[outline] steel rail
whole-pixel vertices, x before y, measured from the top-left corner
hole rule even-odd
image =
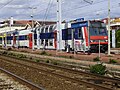
[[[113,90],[113,87],[112,89],[110,88],[99,85],[85,81],[81,80],[79,80],[75,78],[68,77],[60,74],[55,73],[50,71],[44,70],[40,68],[35,67],[21,63],[20,63],[16,61],[6,60],[9,62],[15,63],[22,66],[29,68],[30,68],[44,72],[44,73],[53,75],[57,77],[64,78],[66,80],[72,81],[80,84],[81,86],[81,84],[84,85],[88,86],[89,87],[94,88],[98,90]]]
[[[107,77],[99,75],[86,72],[74,70],[71,70],[71,69],[60,66],[53,65],[51,64],[47,64],[40,62],[39,63],[39,64],[44,65],[46,65],[50,67],[50,66],[56,68],[56,69],[60,69],[65,71],[66,70],[70,72],[83,75],[90,76],[95,77],[93,78],[98,78],[99,77],[98,81],[99,80],[102,80],[114,83],[115,84],[120,84],[120,79],[116,78]],[[36,62],[31,61],[27,60],[27,62],[29,62],[37,64]],[[28,54],[25,53],[21,53],[26,55]],[[20,53],[19,51],[18,53]],[[35,57],[37,57],[36,55]],[[3,51],[4,51],[4,50],[3,49]],[[13,53],[13,52],[12,51],[12,53]],[[18,59],[18,58],[17,57],[17,59]]]
[[[24,60],[23,58],[24,62],[27,62],[35,64],[44,66],[53,68],[65,71],[70,72],[76,74],[82,75],[86,76],[84,75],[89,76],[94,78],[98,78],[96,79],[99,80],[111,82],[114,84],[120,84],[120,79],[116,78],[113,78],[100,75],[87,72],[82,71],[74,70],[64,67],[60,66],[47,63],[40,62],[38,63],[37,61],[37,63],[33,61],[28,60]],[[17,57],[16,59],[18,59]]]
[[[33,83],[22,78],[6,70],[2,68],[0,68],[1,71],[5,73],[9,76],[11,76],[16,80],[23,84],[24,84],[30,88],[30,89],[35,90],[45,90],[45,89]]]

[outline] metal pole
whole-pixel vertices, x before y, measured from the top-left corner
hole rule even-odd
[[[99,59],[100,57],[100,39],[99,41]]]
[[[108,55],[110,55],[110,0],[108,0]]]
[[[57,0],[57,50],[62,50],[62,49],[61,46],[62,48],[61,42],[62,44],[62,36],[61,23],[61,0]]]
[[[74,58],[76,53],[75,42],[75,37],[74,32],[75,34],[75,29],[72,29],[72,48],[74,51],[73,50],[74,56]]]
[[[7,50],[7,33],[5,29],[5,47]]]
[[[31,14],[32,22],[32,50],[34,50],[34,32],[33,27],[34,29],[33,22],[33,16]],[[33,9],[32,10],[33,12]]]
[[[34,50],[34,32],[33,28],[34,28],[33,15],[33,10],[37,8],[35,7],[30,7],[28,8],[32,9],[31,17],[32,19],[32,50]]]
[[[90,29],[89,31],[90,27],[90,21],[88,21],[88,51],[91,51],[90,50]],[[89,53],[90,52],[88,52],[88,53]]]

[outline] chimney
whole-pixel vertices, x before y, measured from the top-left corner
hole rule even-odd
[[[13,17],[11,15],[10,20],[10,25],[13,25]]]

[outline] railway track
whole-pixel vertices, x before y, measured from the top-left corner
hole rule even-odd
[[[14,60],[11,61],[9,57],[9,61],[7,57],[1,57],[1,59],[3,59],[8,62],[11,63],[15,63],[19,65],[21,65],[25,67],[30,68],[37,70],[38,70],[47,74],[50,74],[60,78],[63,78],[69,81],[71,81],[79,84],[80,85],[85,85],[87,87],[94,88],[96,90],[112,90],[116,89],[118,90],[119,88],[120,80],[106,77],[96,75],[84,72],[72,70],[67,68],[62,67],[49,64],[41,63],[37,63],[29,61],[17,60],[18,61]],[[96,84],[95,81],[99,82],[103,82],[98,84]]]
[[[2,68],[0,68],[0,90],[44,90],[44,89],[26,80],[8,71]]]

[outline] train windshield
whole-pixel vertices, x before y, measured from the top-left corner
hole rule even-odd
[[[107,34],[106,25],[104,23],[100,22],[90,22],[90,30],[89,28],[90,32],[90,36],[106,36]]]

